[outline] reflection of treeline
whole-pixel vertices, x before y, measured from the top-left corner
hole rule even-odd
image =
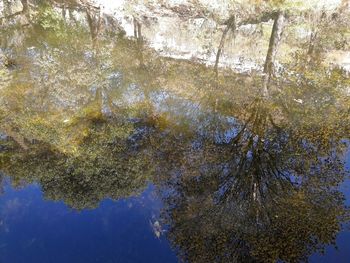
[[[119,34],[123,35],[124,32],[117,21],[113,18],[106,14],[102,14],[100,8],[94,5],[89,1],[61,0],[44,1],[28,0],[16,0],[14,1],[4,1],[4,7],[0,19],[1,28],[0,32],[2,36],[0,43],[0,47],[7,52],[10,47],[15,50],[27,41],[28,46],[35,44],[40,40],[55,45],[59,41],[68,42],[72,45],[74,39],[90,38],[88,44],[97,50],[97,38],[103,39],[104,35],[112,37]],[[11,60],[11,53],[5,55]],[[34,32],[35,36],[32,38],[29,36]]]
[[[71,154],[89,136],[91,120],[105,120],[112,116],[117,119],[121,116],[144,119],[148,124],[161,130],[172,129],[183,132],[188,130],[190,120],[169,112],[157,110],[156,99],[163,93],[170,97],[169,101],[177,112],[183,111],[185,106],[176,104],[178,96],[192,106],[185,110],[195,115],[199,111],[203,111],[204,122],[211,121],[209,127],[205,126],[209,134],[222,125],[220,121],[222,116],[232,117],[250,125],[254,123],[249,143],[244,148],[236,148],[236,152],[242,155],[250,153],[260,156],[262,140],[255,149],[255,133],[265,132],[265,125],[274,127],[276,132],[286,129],[293,132],[298,138],[302,138],[319,147],[326,156],[328,150],[337,145],[332,139],[345,136],[349,121],[348,106],[349,99],[342,94],[342,89],[349,81],[344,72],[338,69],[326,69],[321,64],[304,72],[298,63],[290,63],[291,75],[287,71],[281,78],[268,83],[275,96],[256,105],[256,110],[251,113],[248,106],[259,96],[261,87],[266,84],[265,79],[258,74],[235,74],[228,70],[218,76],[213,73],[211,69],[193,62],[159,58],[156,53],[138,41],[134,41],[121,37],[103,39],[109,48],[101,47],[98,53],[89,52],[94,49],[90,47],[87,32],[83,32],[69,39],[57,37],[54,43],[48,42],[47,35],[34,41],[37,31],[34,27],[27,35],[27,41],[16,47],[18,58],[22,59],[20,67],[10,70],[14,77],[1,91],[2,101],[0,109],[4,112],[0,121],[3,131],[11,134],[12,138],[26,151],[28,141],[38,141],[64,152]],[[263,164],[269,165],[271,174],[278,173],[271,160],[265,158]],[[238,165],[238,174],[244,174],[246,161]],[[132,134],[132,127],[128,124],[123,136],[127,137]],[[27,48],[31,44],[35,44],[29,54]],[[266,110],[259,104],[270,104]],[[303,153],[304,148],[292,149]],[[132,97],[136,98],[134,102],[126,102]],[[247,135],[243,130],[238,136]]]
[[[38,10],[33,13],[32,21],[36,26],[31,27],[32,31],[17,31],[14,50],[21,46],[40,45],[47,43],[60,49],[64,52],[69,53],[69,46],[81,50],[80,56],[87,50],[94,52],[98,49],[100,54],[95,59],[100,61],[113,60],[114,66],[123,69],[128,69],[130,81],[139,83],[144,86],[149,85],[167,87],[192,97],[213,92],[210,104],[223,105],[216,101],[215,95],[219,92],[219,99],[231,93],[230,89],[249,86],[255,92],[272,95],[286,85],[292,88],[303,86],[317,85],[316,89],[335,82],[340,90],[350,83],[343,71],[336,69],[332,69],[322,64],[326,52],[333,49],[332,43],[325,43],[323,30],[328,29],[327,34],[334,34],[345,38],[346,34],[344,27],[344,9],[334,10],[335,14],[325,12],[315,15],[315,21],[304,21],[308,17],[308,13],[296,12],[291,15],[290,6],[285,7],[283,2],[264,4],[255,16],[248,7],[242,5],[242,13],[232,14],[231,18],[226,21],[227,30],[235,32],[240,26],[260,24],[274,19],[276,25],[272,28],[270,42],[265,62],[263,75],[258,74],[242,77],[223,70],[224,75],[216,76],[206,67],[194,63],[173,61],[166,59],[158,59],[155,52],[146,47],[141,34],[142,22],[135,18],[135,42],[119,36],[108,34],[112,32],[121,33],[121,29],[106,23],[104,34],[96,31],[102,30],[98,24],[102,21],[109,23],[107,18],[102,18],[98,10],[86,2],[66,1],[53,1],[44,3],[39,1],[29,5]],[[313,32],[312,37],[312,52],[301,44],[301,51],[298,43],[291,41],[294,35],[289,33],[286,41],[294,43],[298,47],[290,63],[283,63],[283,72],[278,73],[279,78],[275,78],[275,61],[278,46],[280,45],[282,32],[285,21],[278,22],[281,15],[291,17],[290,26],[295,22],[311,23]],[[92,14],[83,16],[83,21],[81,25],[66,21],[64,8],[81,12],[91,10]],[[52,7],[58,7],[63,10],[62,17],[58,17]],[[71,54],[66,54],[76,60],[84,60],[84,58]],[[38,38],[40,31],[46,32],[42,38]],[[27,40],[27,43],[22,42],[18,35]],[[6,48],[10,47],[9,43],[1,45]],[[329,29],[338,25],[339,30]],[[316,46],[324,51],[315,51]],[[2,38],[5,42],[12,42],[6,38]],[[93,42],[92,48],[88,32]],[[255,11],[254,0],[251,4]],[[13,64],[18,62],[12,58]],[[97,45],[100,40],[101,45]],[[198,78],[199,73],[202,77]]]

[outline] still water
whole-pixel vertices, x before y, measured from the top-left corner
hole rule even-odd
[[[349,55],[349,10],[345,2],[339,6],[318,10],[285,3],[265,3],[258,7],[254,1],[234,6],[241,11],[224,22],[225,13],[205,5],[206,1],[192,5],[168,3],[162,5],[125,3],[125,8],[112,15],[88,2],[68,1],[1,1],[0,96],[0,263],[111,262],[349,262],[350,254],[350,176],[350,72],[345,58]]]

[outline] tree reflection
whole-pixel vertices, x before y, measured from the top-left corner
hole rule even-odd
[[[20,185],[24,183],[39,182],[47,199],[54,200],[62,200],[68,205],[76,209],[96,208],[99,202],[106,198],[118,199],[139,194],[147,185],[147,181],[151,180],[153,168],[147,153],[140,147],[135,151],[137,141],[130,141],[132,137],[129,137],[130,127],[117,121],[106,122],[102,120],[93,120],[90,125],[88,133],[82,141],[75,145],[75,151],[64,153],[50,145],[42,142],[31,144],[27,150],[18,150],[15,145],[13,151],[7,152],[7,158],[12,161],[2,163],[1,168],[6,174],[11,176],[14,185]]]
[[[166,205],[165,214],[166,222],[170,225],[169,237],[185,262],[275,262],[279,260],[287,262],[306,261],[309,255],[317,251],[322,251],[327,244],[334,244],[336,235],[348,215],[348,211],[344,206],[344,197],[337,187],[343,180],[346,174],[341,158],[343,146],[336,147],[340,138],[327,138],[335,141],[333,146],[318,145],[292,130],[296,127],[279,127],[270,115],[271,109],[266,101],[256,100],[250,107],[247,120],[237,127],[238,132],[229,143],[216,145],[207,141],[203,149],[206,157],[196,162],[188,162],[186,167],[181,167],[181,179],[170,181],[168,187],[175,190],[166,195]]]

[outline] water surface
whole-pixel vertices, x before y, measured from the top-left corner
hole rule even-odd
[[[349,255],[350,154],[349,147],[350,121],[349,72],[339,54],[349,54],[349,23],[345,4],[330,10],[312,10],[316,21],[311,28],[309,10],[295,9],[297,5],[267,4],[262,9],[242,4],[236,20],[227,20],[186,5],[153,7],[144,3],[145,10],[153,10],[152,17],[126,13],[112,17],[91,6],[71,1],[53,1],[49,4],[38,1],[15,1],[1,11],[0,86],[0,263],[94,262],[347,262]],[[179,21],[179,32],[161,41],[154,35],[155,29],[167,30],[171,20]],[[185,36],[198,33],[196,41],[204,44],[197,50],[176,38],[182,31]],[[132,22],[135,35],[130,36],[127,29]],[[132,13],[136,4],[124,10]],[[193,49],[190,58],[186,49]],[[173,48],[184,53],[181,57]]]

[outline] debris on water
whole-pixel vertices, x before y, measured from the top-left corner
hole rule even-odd
[[[161,234],[165,231],[163,230],[162,229],[162,228],[158,220],[153,223],[150,219],[150,224],[154,233],[157,238],[160,238]]]
[[[300,104],[303,104],[303,100],[301,99],[293,99],[294,101]]]

